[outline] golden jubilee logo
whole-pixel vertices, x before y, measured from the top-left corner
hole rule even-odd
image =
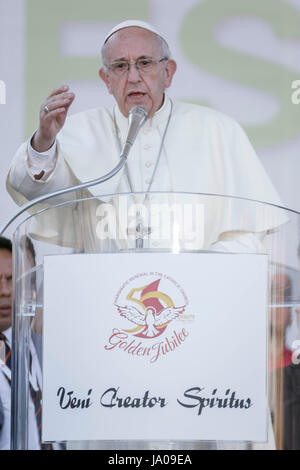
[[[151,273],[140,273],[133,276],[122,285],[117,294],[114,303],[114,311],[118,328],[113,328],[112,333],[104,347],[109,351],[114,349],[122,351],[133,356],[149,358],[150,362],[155,362],[160,358],[180,347],[189,335],[188,331],[182,327],[183,315],[187,308],[188,304],[187,296],[178,282],[168,275],[161,273],[149,272]]]

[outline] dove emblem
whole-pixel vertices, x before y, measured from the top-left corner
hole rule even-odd
[[[134,273],[130,278],[124,281],[113,301],[114,314],[110,321],[114,322],[117,315],[119,327],[113,329],[104,347],[105,351],[118,350],[133,357],[148,361],[152,364],[156,363],[159,359],[176,350],[185,342],[190,333],[183,326],[186,316],[186,312],[189,308],[189,300],[180,284],[168,274],[156,271],[151,272]]]
[[[116,305],[117,309],[121,316],[141,327],[144,329],[138,334],[136,336],[147,338],[153,338],[159,336],[165,329],[168,324],[177,317],[184,312],[186,306],[178,307],[168,307],[163,309],[158,315],[155,308],[151,306],[146,308],[143,312],[132,306],[122,306]]]

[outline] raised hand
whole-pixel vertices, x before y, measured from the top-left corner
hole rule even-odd
[[[58,133],[62,128],[65,122],[68,111],[75,97],[75,93],[70,93],[68,85],[62,85],[50,94],[40,109],[40,125],[32,141],[32,147],[38,152],[43,152],[49,149],[53,144]]]

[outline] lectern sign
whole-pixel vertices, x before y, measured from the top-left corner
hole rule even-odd
[[[120,253],[114,254],[51,256],[45,258],[44,301],[44,346],[43,440],[234,440],[262,441],[266,439],[267,406],[266,395],[266,324],[267,261],[264,255],[244,255],[197,253]]]

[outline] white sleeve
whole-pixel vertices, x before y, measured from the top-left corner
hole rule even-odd
[[[28,141],[21,145],[13,159],[6,183],[7,190],[18,205],[22,205],[36,197],[53,192],[60,189],[78,184],[78,180],[74,176],[65,160],[61,150],[59,141],[57,139],[55,152],[56,154],[54,168],[46,178],[46,174],[41,178],[35,178],[29,165],[29,158]],[[68,194],[52,199],[53,203],[63,202],[71,199],[71,195],[74,199],[74,194]],[[38,171],[40,168],[35,167]],[[49,154],[46,158],[50,158]]]
[[[31,144],[33,138],[35,133],[29,138],[27,146],[28,156],[28,167],[33,177],[38,180],[46,181],[51,174],[54,170],[57,160],[57,150],[56,139],[51,148],[44,152],[38,152],[34,150]]]
[[[220,237],[218,241],[211,245],[210,250],[217,252],[246,253],[256,253],[262,254],[266,253],[266,248],[263,243],[266,232],[262,232],[256,233],[248,232],[231,231],[223,233]]]

